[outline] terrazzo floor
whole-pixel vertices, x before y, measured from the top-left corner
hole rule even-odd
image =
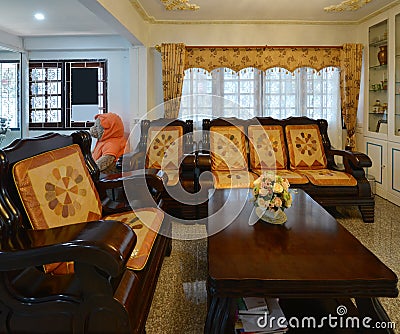
[[[198,225],[189,225],[173,224],[173,246],[171,256],[165,258],[161,271],[155,294],[146,326],[146,334],[199,334],[203,332],[206,315],[206,293],[207,261],[207,243],[205,227]],[[364,224],[357,208],[339,208],[335,215],[338,221],[346,228],[400,277],[400,207],[376,196],[375,224]],[[400,334],[400,297],[396,298],[384,298],[380,299],[391,320],[396,326],[395,333]],[[182,240],[184,239],[198,239],[196,240]]]

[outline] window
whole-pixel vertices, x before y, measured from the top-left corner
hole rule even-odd
[[[221,117],[236,117],[246,119],[256,116],[269,116],[280,119],[292,116],[305,116],[315,119],[322,118],[327,120],[329,125],[328,131],[333,146],[341,148],[342,128],[340,106],[340,72],[338,68],[329,67],[318,72],[310,68],[300,68],[291,73],[282,68],[272,68],[264,72],[253,68],[244,69],[236,73],[229,69],[216,69],[210,73],[202,69],[189,69],[185,71],[180,113],[181,119],[193,119],[196,129],[201,129],[199,119]]]
[[[29,95],[30,100],[29,109],[29,129],[46,128],[64,129],[77,128],[86,128],[92,125],[95,114],[107,112],[107,89],[106,60],[61,60],[59,61],[31,61],[29,64],[29,84],[30,88]]]
[[[12,129],[19,128],[19,88],[18,90],[19,82],[19,62],[9,61],[1,61],[0,64],[0,117],[4,119],[4,125]]]

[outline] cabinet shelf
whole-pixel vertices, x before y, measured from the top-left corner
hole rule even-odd
[[[372,70],[387,70],[387,65],[377,65],[373,66],[370,66],[369,69]]]
[[[370,115],[381,116],[382,117],[387,115],[385,111],[385,113],[381,113],[369,112]]]
[[[389,44],[388,43],[387,39],[384,39],[380,40],[374,41],[369,44],[370,47],[377,47],[385,45]]]

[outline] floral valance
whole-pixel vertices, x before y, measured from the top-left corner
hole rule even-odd
[[[319,71],[320,70],[327,67],[340,67],[341,48],[334,47],[330,47],[284,48],[261,48],[227,47],[203,48],[186,46],[185,69],[194,68],[202,68],[208,71],[223,67],[229,68],[237,72],[245,68],[252,67],[262,70],[266,70],[275,67],[282,67],[291,72],[298,68],[305,67],[310,67]]]
[[[162,44],[161,48],[163,68],[164,101],[178,101],[165,110],[165,117],[177,117],[179,110],[179,99],[182,93],[182,86],[184,74],[184,70],[192,68],[202,68],[210,72],[217,68],[229,68],[237,72],[245,68],[253,67],[264,71],[270,68],[280,67],[292,72],[298,68],[309,67],[318,71],[328,67],[339,67],[341,72],[341,81],[342,113],[347,129],[347,143],[349,147],[355,148],[355,130],[359,96],[363,46],[359,44],[346,44],[341,47],[240,47],[194,47],[186,46],[182,43],[176,44]]]

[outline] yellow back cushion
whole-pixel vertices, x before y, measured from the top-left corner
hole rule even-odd
[[[290,162],[290,169],[322,169],[327,167],[327,162],[318,125],[314,124],[310,124],[306,125],[289,125],[285,127],[286,132]]]
[[[77,144],[51,151],[17,162],[13,167],[13,178],[31,224],[34,229],[43,229],[100,219],[102,214],[101,204],[97,191],[89,174],[82,154]]]
[[[250,149],[250,166],[251,170],[260,170],[283,169],[287,169],[287,156],[285,146],[283,130],[282,126],[278,125],[250,125],[248,128],[249,143]]]
[[[232,170],[248,170],[245,139],[244,130],[243,126],[212,126],[210,129],[210,140],[211,162],[211,170],[223,170],[227,171]]]
[[[149,127],[148,136],[146,158],[146,168],[167,169],[179,169],[181,159],[183,152],[183,129],[179,126],[167,126],[165,127]]]

